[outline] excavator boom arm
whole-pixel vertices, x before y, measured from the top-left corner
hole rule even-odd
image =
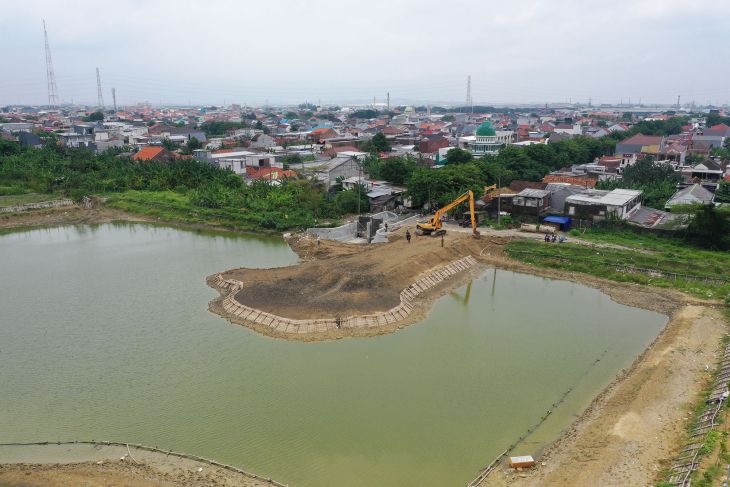
[[[479,233],[477,229],[477,225],[475,211],[475,202],[473,192],[469,190],[450,203],[436,211],[428,223],[421,224],[417,224],[417,228],[429,234],[433,234],[432,232],[440,230],[442,226],[441,219],[442,216],[451,209],[467,200],[469,201],[469,207],[471,222],[471,226],[475,237],[479,238]]]
[[[454,207],[469,199],[470,203],[470,207],[473,219],[474,204],[473,191],[468,191],[450,203],[436,211],[431,219],[431,223],[434,228],[441,228],[441,217]]]

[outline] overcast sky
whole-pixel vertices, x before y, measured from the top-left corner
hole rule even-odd
[[[392,103],[461,102],[466,98],[466,78],[472,76],[472,97],[475,103],[506,103],[583,101],[604,102],[674,102],[681,93],[682,102],[725,103],[730,102],[730,0],[498,0],[202,0],[117,0],[109,3],[95,0],[0,0],[0,104],[47,102],[47,90],[42,22],[45,17],[61,101],[97,102],[95,68],[99,66],[105,101],[111,105],[111,87],[116,88],[118,103],[237,103],[246,104],[315,102],[332,103],[383,101],[389,90]]]

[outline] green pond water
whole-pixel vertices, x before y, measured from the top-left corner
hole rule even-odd
[[[111,224],[34,230],[0,235],[0,442],[91,439],[137,442],[217,459],[296,486],[431,486],[462,485],[534,424],[572,387],[569,395],[515,453],[534,454],[573,420],[622,368],[628,366],[667,322],[664,315],[619,305],[600,292],[581,285],[491,269],[476,280],[439,300],[426,320],[391,335],[316,343],[302,343],[266,338],[207,312],[207,302],[218,294],[204,284],[205,276],[233,267],[268,267],[295,264],[297,257],[281,240],[189,231],[139,224]]]

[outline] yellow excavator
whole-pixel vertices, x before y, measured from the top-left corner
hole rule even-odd
[[[446,230],[442,228],[442,224],[441,217],[446,214],[449,210],[462,203],[468,200],[469,204],[472,230],[474,238],[479,238],[480,234],[477,229],[477,226],[474,207],[474,193],[470,190],[457,198],[453,201],[436,211],[428,222],[420,223],[416,224],[416,230],[417,234],[422,235],[440,236],[446,233]]]

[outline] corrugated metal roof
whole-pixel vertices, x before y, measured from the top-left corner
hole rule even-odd
[[[526,188],[516,195],[518,196],[525,197],[539,198],[543,198],[547,197],[550,193],[545,190]]]
[[[615,189],[610,191],[598,190],[594,190],[579,194],[570,196],[565,200],[568,202],[594,204],[599,204],[613,206],[622,206],[643,193],[639,190],[621,189]]]

